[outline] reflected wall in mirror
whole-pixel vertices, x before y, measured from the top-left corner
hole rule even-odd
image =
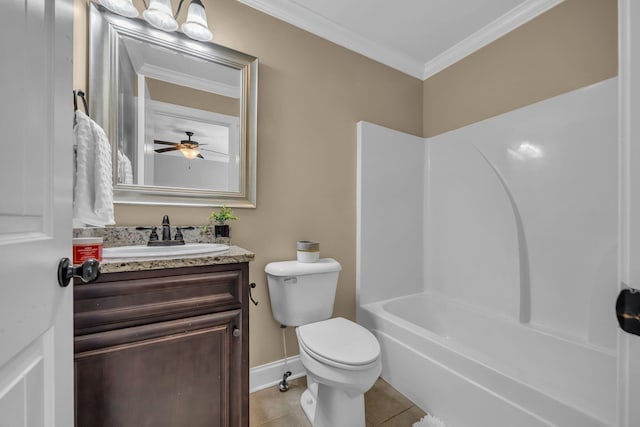
[[[91,110],[96,121],[105,129],[113,147],[114,175],[114,198],[116,203],[209,206],[227,205],[241,207],[255,207],[256,151],[257,58],[214,44],[194,41],[180,33],[165,33],[150,26],[142,19],[129,19],[110,13],[99,5],[91,4],[90,23],[90,90]]]

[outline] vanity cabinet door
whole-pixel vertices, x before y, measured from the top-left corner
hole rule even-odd
[[[225,264],[146,270],[103,274],[97,282],[87,285],[77,283],[74,287],[74,321],[75,399],[76,425],[80,427],[130,427],[159,426],[176,427],[219,426],[248,427],[248,263]]]
[[[243,412],[243,370],[243,318],[241,309],[97,333],[76,337],[75,371],[76,425],[80,427],[126,427],[229,426],[246,425],[246,416]]]

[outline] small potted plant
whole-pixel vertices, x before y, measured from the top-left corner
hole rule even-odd
[[[239,220],[234,214],[231,208],[228,208],[225,203],[219,212],[212,211],[209,217],[209,223],[204,228],[205,231],[210,228],[211,223],[215,221],[214,229],[214,233],[215,237],[229,237],[229,225],[226,224],[227,221],[232,220]]]

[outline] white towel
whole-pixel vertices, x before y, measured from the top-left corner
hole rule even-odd
[[[422,418],[417,422],[413,424],[413,427],[446,427],[445,423],[441,420],[440,419],[429,414],[428,414]]]
[[[133,184],[133,174],[131,161],[129,159],[120,149],[118,149],[117,158],[118,183],[127,184]]]
[[[77,147],[73,213],[73,227],[94,226],[114,225],[111,147],[104,131],[89,117],[78,109],[75,114],[76,118],[76,123],[74,127],[74,145]]]

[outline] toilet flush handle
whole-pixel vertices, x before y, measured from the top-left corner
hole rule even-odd
[[[256,306],[258,305],[258,301],[257,301],[253,298],[252,293],[251,291],[256,287],[256,283],[253,282],[249,284],[249,297],[252,303]]]
[[[288,277],[284,278],[284,284],[296,284],[297,282],[297,277],[293,276],[294,277]]]

